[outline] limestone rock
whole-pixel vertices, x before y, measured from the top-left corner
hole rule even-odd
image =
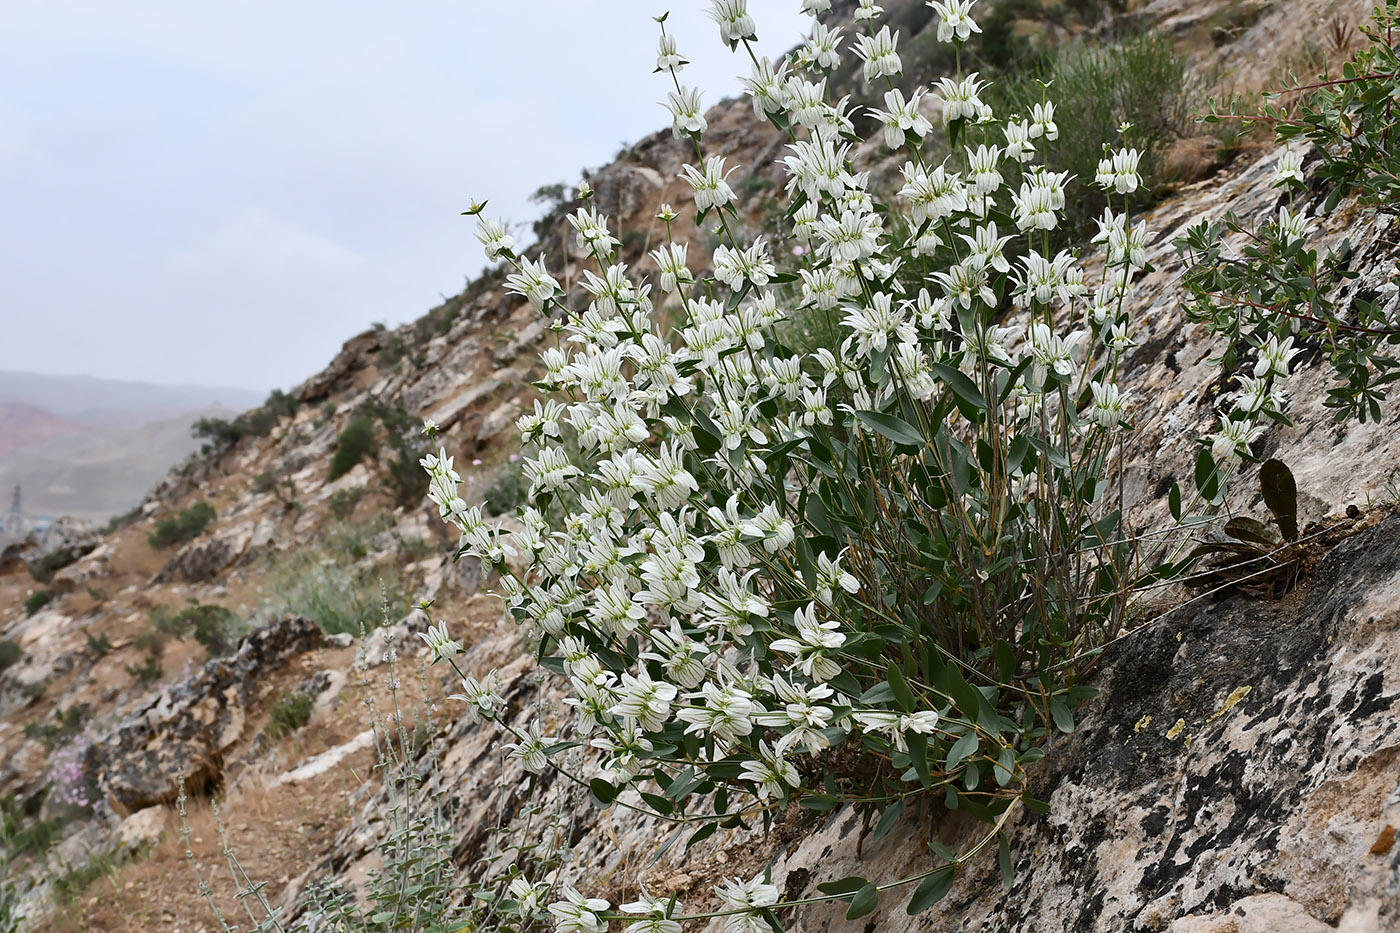
[[[386,337],[386,333],[375,328],[354,336],[344,344],[341,350],[326,369],[304,382],[295,392],[297,399],[303,403],[318,401],[344,388],[349,375],[368,366],[374,353],[379,350]]]
[[[321,630],[307,618],[285,617],[246,636],[232,656],[208,661],[200,671],[158,695],[91,746],[85,764],[113,809],[123,816],[154,805],[174,800],[177,794],[176,780],[181,773],[193,793],[218,780],[225,751],[242,735],[248,703],[261,678],[296,655],[321,645]]]
[[[908,893],[884,898],[870,929],[1017,931],[1029,930],[1226,931],[1343,929],[1400,931],[1400,856],[1373,853],[1386,828],[1400,823],[1400,619],[1400,517],[1393,517],[1337,546],[1323,561],[1307,590],[1275,603],[1240,597],[1187,604],[1111,647],[1095,680],[1102,692],[1077,712],[1078,729],[1050,745],[1033,787],[1034,796],[1051,803],[1047,816],[1018,817],[1011,833],[1017,880],[1004,894],[994,855],[982,856],[968,865],[946,899],[913,921],[903,915]],[[930,865],[914,823],[857,852],[858,819],[840,812],[778,860],[773,880],[792,897],[815,893],[816,884],[853,874],[889,880]],[[799,909],[789,929],[857,929],[826,904]],[[960,825],[935,813],[934,828],[953,849],[976,838],[981,825]]]

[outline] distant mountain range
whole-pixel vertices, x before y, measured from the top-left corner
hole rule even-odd
[[[263,395],[252,390],[185,385],[171,386],[79,376],[62,376],[0,371],[0,508],[8,508],[13,487],[21,486],[24,511],[33,516],[57,517],[63,514],[98,522],[135,505],[170,468],[200,446],[189,429],[200,416],[228,417],[261,403]]]
[[[240,412],[261,403],[265,394],[247,389],[190,385],[165,385],[81,376],[70,376],[0,371],[0,403],[21,403],[39,408],[65,419],[91,425],[138,424],[215,406]]]

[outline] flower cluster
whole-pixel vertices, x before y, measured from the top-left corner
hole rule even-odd
[[[1049,644],[1076,645],[1122,616],[1116,594],[1093,594],[1094,626],[1077,609],[1115,556],[1086,560],[1076,541],[1111,539],[1096,484],[1126,423],[1131,401],[1117,384],[1122,356],[1133,343],[1124,304],[1146,262],[1147,229],[1129,218],[1126,196],[1140,187],[1136,150],[1109,153],[1097,182],[1123,205],[1099,221],[1107,263],[1093,276],[1072,250],[1051,248],[1072,180],[1037,163],[1037,146],[1058,138],[1052,101],[1000,117],[982,99],[978,74],[957,74],[907,93],[893,84],[902,71],[896,30],[871,24],[847,46],[864,62],[864,80],[889,85],[877,117],[885,146],[904,153],[903,187],[885,193],[854,163],[847,103],[828,100],[825,78],[841,59],[840,31],[817,24],[807,45],[779,63],[756,57],[746,86],[756,114],[794,132],[782,158],[797,265],[783,269],[764,235],[748,237],[724,156],[702,154],[706,123],[697,94],[675,79],[683,60],[664,28],[657,65],[675,85],[667,100],[676,137],[695,140],[697,163],[683,167],[699,220],[710,218],[720,236],[709,278],[692,272],[690,244],[666,241],[651,252],[652,281],[621,261],[606,218],[586,206],[568,218],[592,263],[577,295],[565,293],[540,259],[518,255],[499,225],[479,220],[479,239],[514,268],[506,287],[560,320],[560,342],[542,355],[548,397],[519,419],[529,499],[512,520],[492,522],[464,499],[446,449],[424,459],[433,504],[460,535],[460,549],[499,570],[505,603],[569,686],[574,731],[598,754],[593,790],[610,803],[619,787],[645,788],[665,818],[684,822],[770,812],[796,798],[824,808],[850,795],[879,809],[904,793],[945,792],[996,813],[1018,796],[1020,767],[1050,723],[1063,727],[1064,688],[1031,673]],[[1037,574],[996,555],[973,567],[958,555],[1073,526],[1065,568],[1074,591],[1036,600]],[[719,886],[732,930],[767,929],[778,891],[758,880]],[[1040,724],[1020,731],[997,715],[993,684],[1034,677]],[[604,929],[609,904],[569,889],[549,908],[560,931]],[[543,724],[509,731],[508,755],[531,773],[555,767]],[[727,44],[748,46],[756,29],[743,0],[714,0],[711,14]],[[970,0],[935,2],[940,40],[961,43],[978,30]],[[504,704],[493,683],[462,677],[468,715],[497,720]],[[871,753],[862,771],[821,782],[822,757],[842,744]],[[935,163],[925,94],[963,146]],[[671,913],[638,902],[631,930],[676,929]],[[834,342],[803,345],[801,322],[822,319],[840,330]],[[442,627],[423,635],[437,657],[450,661],[460,648]],[[1013,326],[993,323],[1006,298],[1021,310]],[[1062,493],[1074,499],[1058,517],[1047,512]],[[879,7],[863,3],[858,20],[878,20]]]

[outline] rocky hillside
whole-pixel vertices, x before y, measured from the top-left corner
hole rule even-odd
[[[183,776],[190,845],[226,917],[240,916],[220,831],[269,902],[309,921],[310,888],[328,877],[361,884],[377,866],[385,807],[372,718],[404,708],[417,736],[436,737],[429,790],[440,792],[459,866],[509,854],[497,827],[518,812],[525,773],[503,762],[492,734],[461,717],[438,670],[420,671],[423,598],[468,646],[462,667],[478,676],[496,668],[513,715],[523,724],[530,708],[564,709],[551,681],[541,678],[476,565],[447,559],[455,543],[423,500],[421,418],[436,421],[470,491],[501,513],[521,500],[513,421],[533,401],[538,352],[555,338],[545,321],[488,275],[413,324],[353,336],[328,367],[267,407],[209,427],[210,450],[186,470],[170,474],[132,515],[104,536],[64,527],[0,557],[0,787],[12,869],[35,881],[20,902],[33,930],[215,930],[188,863],[176,802]],[[962,873],[947,900],[918,918],[919,929],[1259,931],[1400,929],[1400,750],[1400,656],[1400,523],[1384,514],[1400,449],[1395,420],[1339,430],[1320,404],[1325,373],[1304,367],[1292,426],[1272,429],[1259,452],[1286,460],[1297,478],[1310,547],[1304,583],[1279,600],[1191,598],[1110,647],[1078,731],[1054,744],[1034,781],[1050,813],[1018,816],[1012,832],[1018,874],[1006,893],[991,854]],[[852,873],[908,874],[931,835],[956,848],[973,830],[938,813],[913,814],[877,843],[843,810],[806,822],[795,812],[769,835],[733,830],[653,858],[670,831],[618,807],[602,810],[559,783],[545,788],[544,810],[567,816],[573,871],[616,903],[646,889],[703,909],[717,875],[750,876],[772,861],[774,882],[795,898]],[[1126,482],[1140,494],[1189,475],[1195,439],[1212,426],[1217,395],[1205,332],[1183,322],[1173,238],[1198,217],[1271,215],[1278,201],[1269,184],[1278,152],[1246,140],[1226,157],[1197,158],[1193,176],[1147,215],[1154,268],[1134,298],[1142,345],[1130,361],[1140,435],[1153,441],[1130,455]],[[1320,16],[1355,25],[1367,4],[1153,0],[1126,14],[1169,31],[1202,80],[1251,86],[1306,56]],[[598,209],[633,235],[622,248],[633,266],[664,232],[652,217],[659,202],[687,203],[690,190],[676,175],[695,155],[667,131],[646,138],[590,177]],[[1324,210],[1311,204],[1319,242],[1350,235],[1358,277],[1346,287],[1394,307],[1400,240],[1388,216]],[[747,99],[711,109],[706,147],[743,166],[730,182],[753,193],[782,185],[783,135],[754,121]],[[900,900],[851,924],[825,904],[805,909],[791,929],[911,929]],[[558,213],[539,226],[555,277],[575,294],[582,269]],[[1113,33],[1125,24],[1107,13],[1095,26],[1022,24],[1022,31]],[[694,262],[704,262],[705,234],[685,227]],[[890,170],[874,148],[860,155],[873,171]],[[916,7],[886,2],[899,17]]]

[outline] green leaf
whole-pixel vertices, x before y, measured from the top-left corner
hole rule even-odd
[[[686,843],[686,851],[697,843],[707,838],[715,833],[718,827],[717,822],[709,822],[690,837]]]
[[[818,890],[825,894],[837,896],[847,896],[852,895],[870,884],[867,879],[859,876],[848,876],[841,879],[822,883],[817,886]]]
[[[1009,839],[1004,831],[999,834],[998,862],[1001,872],[1002,884],[1004,892],[1009,892],[1014,883],[1015,872],[1009,845]]]
[[[873,841],[879,841],[892,829],[902,815],[903,807],[902,801],[897,800],[883,811],[872,835]]]
[[[915,708],[915,697],[906,680],[902,671],[892,659],[887,665],[887,678],[896,701],[906,713],[912,713]]]
[[[906,909],[910,916],[916,915],[930,907],[947,895],[955,879],[955,865],[947,865],[936,870],[923,880],[915,890]]]
[[[817,794],[810,794],[802,797],[799,801],[800,806],[805,809],[820,811],[825,811],[834,809],[838,806],[840,802],[836,797]]]
[[[859,410],[854,413],[858,420],[864,427],[877,433],[896,443],[914,446],[924,446],[924,438],[915,428],[896,416],[868,410]]]
[[[1290,469],[1280,460],[1272,457],[1262,465],[1260,471],[1261,491],[1266,505],[1272,514],[1281,532],[1286,540],[1292,541],[1297,539],[1299,532],[1297,520],[1297,491],[1295,481]]]
[[[859,701],[863,706],[867,706],[890,701],[895,699],[894,691],[888,682],[882,682],[870,688],[859,697]]]
[[[1174,520],[1180,522],[1182,517],[1182,505],[1180,485],[1176,482],[1173,482],[1168,495],[1169,510]]]
[[[619,789],[601,778],[594,778],[589,783],[589,788],[592,795],[603,806],[609,805],[618,797]]]
[[[1274,546],[1277,542],[1268,528],[1264,523],[1246,516],[1238,516],[1226,522],[1224,529],[1225,533],[1240,541],[1260,545],[1266,548]]]
[[[1062,732],[1068,734],[1074,731],[1073,719],[1068,707],[1060,697],[1053,697],[1050,703],[1050,713],[1056,727]]]
[[[945,364],[935,363],[930,366],[936,376],[949,386],[958,401],[958,407],[964,416],[973,421],[980,420],[981,414],[987,407],[984,397],[976,385],[966,374]]]
[[[953,771],[968,756],[974,753],[979,748],[979,736],[974,732],[970,732],[957,740],[950,748],[945,763],[945,771]]]
[[[994,653],[999,675],[1005,680],[1010,681],[1015,671],[1015,660],[1013,650],[1008,642],[1004,639],[998,639],[995,645]]]
[[[1198,492],[1207,503],[1215,504],[1220,496],[1220,473],[1209,448],[1203,447],[1198,456],[1195,468],[1195,481]]]
[[[879,898],[879,890],[872,884],[868,883],[856,892],[846,913],[846,920],[855,920],[870,913],[878,906]]]
[[[931,785],[931,771],[928,761],[928,738],[924,734],[916,732],[908,732],[906,738],[911,763],[922,784],[926,787]]]

